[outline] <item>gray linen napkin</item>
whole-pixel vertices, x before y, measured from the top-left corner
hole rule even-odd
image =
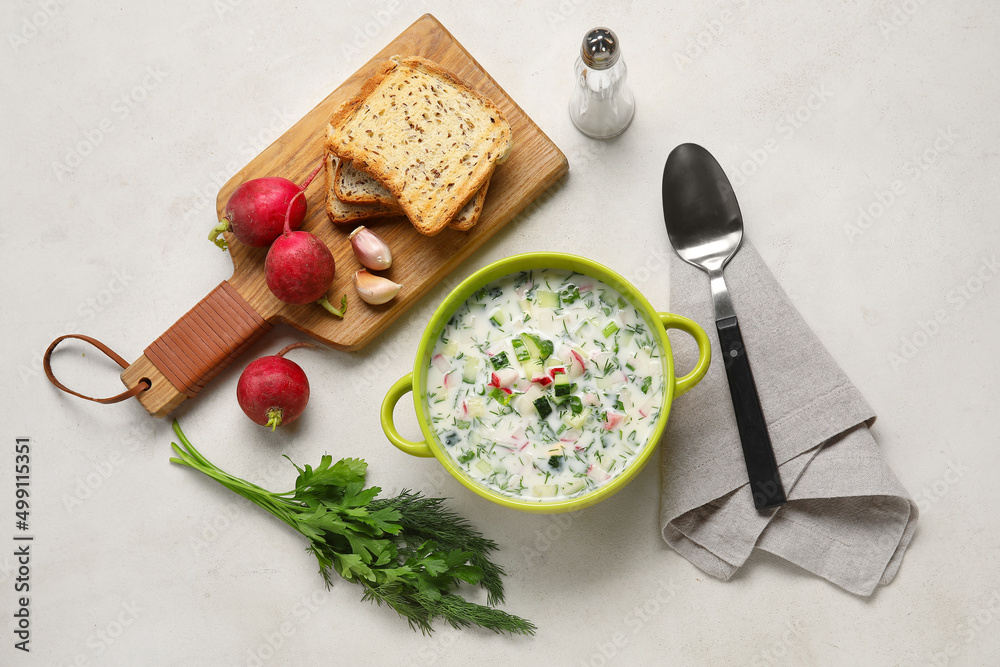
[[[876,415],[802,319],[747,238],[726,269],[726,280],[739,320],[788,500],[787,505],[760,513],[754,509],[723,361],[720,353],[707,274],[673,256],[671,260],[671,311],[694,319],[707,331],[713,346],[712,365],[700,384],[674,402],[661,448],[661,529],[667,544],[706,573],[727,580],[744,564],[754,548],[773,553],[858,595],[870,596],[878,585],[892,581],[913,534],[918,516],[918,508],[886,465],[868,428]],[[679,374],[695,366],[696,350],[675,337],[675,364]]]

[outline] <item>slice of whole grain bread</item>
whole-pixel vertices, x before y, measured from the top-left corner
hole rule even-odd
[[[346,224],[357,221],[378,217],[385,217],[403,214],[400,208],[394,201],[392,205],[378,204],[362,204],[343,202],[336,195],[334,186],[339,158],[328,153],[325,165],[325,171],[327,182],[326,212],[331,221],[336,224]]]
[[[331,156],[336,163],[330,197],[337,199],[344,216],[349,212],[360,214],[364,212],[364,207],[381,205],[391,208],[397,213],[402,212],[396,199],[372,177],[364,172],[353,167],[350,161]],[[471,229],[477,222],[482,211],[489,183],[488,179],[483,185],[458,213],[448,226],[453,229],[464,231]],[[377,202],[359,202],[348,198],[345,193],[361,191],[380,195]],[[342,220],[346,222],[361,217]]]
[[[352,160],[358,169],[371,175],[393,195],[416,229],[427,236],[436,234],[449,224],[489,179],[496,165],[506,159],[511,147],[511,128],[499,108],[431,61],[421,58],[394,57],[382,65],[376,74],[365,83],[358,95],[343,105],[332,118],[327,133],[327,148],[339,157]]]
[[[461,231],[468,231],[477,223],[482,212],[484,203],[489,185],[489,180],[487,180],[476,193],[449,224],[450,228]]]
[[[343,202],[350,203],[374,203],[398,207],[398,203],[391,193],[370,175],[356,168],[351,160],[339,160],[333,186],[337,197]]]

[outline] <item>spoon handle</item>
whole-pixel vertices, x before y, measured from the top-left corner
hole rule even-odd
[[[750,484],[755,506],[758,510],[780,506],[787,502],[750,365],[736,316],[732,315],[716,321],[718,333]]]

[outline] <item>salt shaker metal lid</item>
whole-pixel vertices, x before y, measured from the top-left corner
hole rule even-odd
[[[617,36],[613,31],[607,28],[600,27],[592,30],[585,36],[581,48],[581,57],[586,65],[592,69],[603,70],[610,68],[618,62],[620,55]]]

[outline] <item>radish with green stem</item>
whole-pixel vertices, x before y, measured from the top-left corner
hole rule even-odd
[[[266,177],[253,179],[242,184],[234,191],[227,203],[224,216],[207,237],[223,250],[228,249],[228,243],[220,234],[230,230],[242,244],[253,247],[267,247],[284,231],[286,211],[299,194],[306,190],[322,167],[322,162],[300,186],[283,177]],[[302,202],[296,203],[290,212],[290,229],[298,229],[304,220],[307,207],[304,197]]]
[[[288,351],[301,347],[317,347],[310,343],[301,342],[289,345],[273,356],[262,357],[250,363],[244,370],[239,379],[237,387],[237,401],[244,412],[253,422],[271,427],[272,432],[277,426],[289,424],[299,417],[307,405],[310,393],[308,380],[300,365],[283,357]]]
[[[270,290],[280,300],[290,304],[299,305],[316,302],[338,317],[343,317],[346,311],[346,294],[343,295],[339,310],[328,301],[326,294],[332,283],[335,273],[335,259],[326,244],[317,235],[304,231],[292,231],[289,222],[289,216],[295,201],[294,197],[289,204],[283,233],[272,243],[265,260],[265,279]],[[301,191],[295,198],[304,195]]]

